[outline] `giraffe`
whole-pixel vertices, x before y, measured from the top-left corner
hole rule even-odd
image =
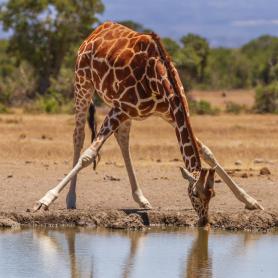
[[[192,204],[199,217],[199,223],[204,224],[208,223],[208,209],[210,200],[214,195],[213,183],[215,171],[227,184],[238,199],[246,204],[249,209],[263,208],[257,201],[250,196],[231,179],[215,158],[210,149],[194,136],[189,117],[189,110],[183,87],[176,69],[157,35],[153,33],[149,34],[138,33],[122,25],[108,21],[97,27],[81,45],[78,52],[75,71],[75,120],[76,124],[73,137],[74,147],[73,168],[65,178],[54,188],[49,191],[34,207],[35,211],[42,207],[46,209],[58,196],[61,190],[71,181],[66,201],[68,210],[76,208],[76,188],[77,174],[82,168],[86,167],[92,163],[96,164],[96,159],[101,148],[108,137],[114,134],[119,145],[124,159],[130,182],[133,198],[142,208],[151,209],[151,204],[144,195],[136,179],[129,150],[129,136],[132,120],[143,120],[153,115],[159,116],[169,123],[174,128],[185,167],[181,167],[182,176],[189,181],[188,193]],[[95,92],[110,108],[98,132],[96,132],[94,118],[94,106],[92,99]],[[90,116],[89,124],[92,130],[92,144],[80,156],[84,141],[85,134],[84,130],[88,109]],[[211,169],[202,168],[201,157],[208,163]]]

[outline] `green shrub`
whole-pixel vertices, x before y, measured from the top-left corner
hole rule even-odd
[[[8,105],[15,104],[20,104],[28,99],[33,98],[32,92],[34,89],[34,72],[32,68],[26,63],[21,63],[18,67],[13,70],[10,74],[4,77],[0,75],[0,102]]]
[[[238,114],[247,109],[245,107],[244,105],[241,105],[231,101],[227,102],[226,105],[225,112],[234,114]]]
[[[67,113],[72,114],[74,110],[73,107],[73,100],[69,100],[65,98],[60,94],[49,90],[47,94],[44,96],[38,96],[35,101],[28,103],[25,107],[25,111],[31,113],[46,113],[50,114],[61,113]]]
[[[256,90],[255,107],[255,111],[258,113],[277,113],[278,115],[278,81],[276,81],[267,86],[259,86]]]
[[[0,103],[0,113],[8,113],[9,111],[9,110],[4,104]]]
[[[204,100],[196,101],[197,100],[192,100],[189,102],[190,112],[194,114],[205,115],[215,115],[219,113],[220,112],[218,108],[214,107],[208,102]]]

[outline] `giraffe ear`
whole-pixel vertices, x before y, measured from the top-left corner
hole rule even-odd
[[[204,168],[202,168],[200,172],[199,178],[198,179],[196,183],[196,190],[197,190],[199,194],[203,194],[204,192],[204,185],[206,180],[207,172],[208,174],[208,169]]]
[[[215,170],[216,169],[212,168],[210,169],[209,170],[209,171],[207,179],[205,186],[205,189],[206,193],[210,193],[212,198],[213,197],[215,196],[214,186],[214,182]]]
[[[186,169],[182,167],[180,167],[180,170],[184,179],[188,180],[191,184],[192,183],[196,182],[196,180],[190,172]]]

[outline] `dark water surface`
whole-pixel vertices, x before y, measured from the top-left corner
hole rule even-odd
[[[206,278],[215,277],[262,277],[267,278],[278,277],[278,234],[233,233],[198,230],[189,230],[185,229],[160,231],[152,230],[145,232],[97,230],[93,229],[29,229],[21,231],[0,231],[0,277],[98,277],[102,278],[109,277],[149,277],[153,278],[160,277],[202,277]]]

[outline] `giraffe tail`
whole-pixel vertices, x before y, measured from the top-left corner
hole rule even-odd
[[[97,128],[95,118],[95,106],[93,102],[94,101],[92,101],[89,106],[89,111],[87,119],[89,127],[91,131],[91,144],[93,141],[96,137]]]
[[[91,142],[93,142],[97,135],[97,123],[95,117],[95,110],[96,112],[95,106],[93,102],[92,100],[89,106],[88,116],[87,119],[89,127],[91,131]],[[97,156],[97,161],[94,161],[94,164],[93,167],[95,171],[97,165],[101,158],[99,152]]]

